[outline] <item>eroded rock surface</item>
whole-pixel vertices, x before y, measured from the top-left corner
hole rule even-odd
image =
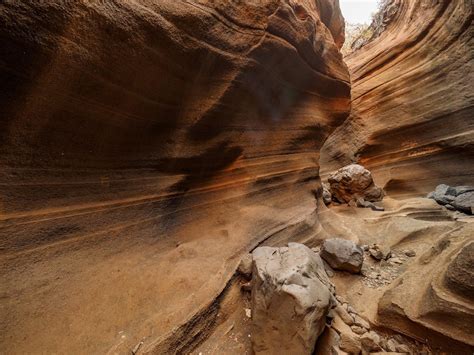
[[[445,277],[445,282],[448,289],[453,292],[463,296],[470,300],[474,300],[474,241],[463,248],[455,258],[449,265]]]
[[[466,353],[474,349],[474,343],[471,336],[474,317],[472,263],[472,237],[474,229],[474,223],[460,224],[435,242],[433,246],[422,255],[419,263],[412,265],[384,295],[381,300],[378,307],[378,321],[383,325],[397,329],[403,330],[416,337],[429,339],[432,344],[445,349],[449,348],[455,353]]]
[[[318,337],[323,332],[326,321],[326,316],[334,301],[332,294],[334,290],[325,272],[323,263],[320,257],[310,249],[302,244],[291,243],[286,247],[275,248],[271,247],[259,247],[253,253],[252,304],[252,339],[253,349],[256,354],[275,354],[279,353],[312,354]]]
[[[388,195],[404,197],[424,195],[431,191],[441,182],[452,186],[469,184],[474,180],[474,131],[472,118],[474,114],[474,93],[472,89],[472,74],[474,70],[474,28],[472,24],[473,8],[470,0],[393,0],[384,29],[380,36],[346,58],[351,73],[353,106],[351,116],[327,140],[321,154],[322,175],[327,175],[332,171],[353,162],[358,162],[371,171],[376,181]]]
[[[125,353],[143,341],[139,351],[186,352],[200,336],[184,341],[190,331],[183,324],[196,327],[195,334],[202,334],[215,316],[215,309],[202,313],[219,295],[233,274],[241,256],[263,240],[277,234],[281,240],[311,238],[317,228],[316,208],[311,190],[318,189],[318,150],[329,133],[347,117],[350,105],[348,72],[339,51],[343,41],[343,21],[336,0],[300,1],[148,0],[126,1],[23,1],[0,1],[0,167],[0,244],[1,264],[0,347],[7,353]]]
[[[360,198],[366,201],[379,201],[383,199],[383,190],[379,187],[375,185],[370,171],[366,169],[362,166],[357,164],[351,164],[340,169],[329,175],[328,180],[332,197],[336,201],[340,203],[348,203],[351,201],[355,201]]]

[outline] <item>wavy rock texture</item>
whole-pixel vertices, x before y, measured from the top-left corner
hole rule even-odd
[[[425,194],[439,184],[462,185],[474,181],[474,97],[472,86],[474,67],[474,48],[473,9],[471,0],[393,0],[386,13],[388,24],[381,36],[346,58],[351,72],[353,105],[352,114],[340,128],[329,138],[321,152],[321,166],[323,175],[353,161],[357,161],[373,172],[376,182],[383,185],[388,195],[409,196]]]
[[[474,321],[473,286],[472,272],[473,260],[472,252],[473,248],[472,237],[474,230],[474,223],[465,223],[437,237],[438,241],[421,256],[420,262],[410,268],[381,298],[378,308],[378,322],[383,325],[422,340],[429,339],[432,345],[439,347],[448,353],[469,354],[474,348],[474,342],[472,338],[472,325]]]
[[[129,1],[48,1],[28,2],[9,0],[0,3],[0,72],[2,76],[0,102],[0,207],[1,261],[0,348],[8,353],[91,353],[128,352],[143,340],[140,350],[164,352],[184,351],[197,342],[216,316],[217,298],[233,273],[241,255],[272,235],[284,240],[298,232],[296,240],[310,239],[317,224],[313,189],[317,188],[319,149],[328,134],[347,117],[350,105],[348,72],[339,51],[343,41],[343,22],[336,0],[300,1],[141,0]]]

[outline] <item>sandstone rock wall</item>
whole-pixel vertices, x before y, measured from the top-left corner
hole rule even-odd
[[[85,353],[129,351],[142,341],[144,350],[179,351],[192,345],[186,340],[172,342],[176,327],[198,317],[212,318],[216,313],[197,313],[213,304],[233,272],[240,255],[270,236],[309,238],[316,226],[314,197],[310,190],[317,187],[319,149],[330,132],[347,118],[350,104],[348,72],[339,51],[343,41],[343,22],[336,0],[300,1],[255,0],[131,1],[29,1],[7,0],[0,3],[0,242],[1,263],[0,346],[5,352]],[[189,341],[199,341],[199,332]]]
[[[377,183],[382,184],[389,195],[420,195],[433,190],[440,182],[452,185],[465,185],[474,181],[474,94],[472,88],[474,68],[474,35],[472,2],[468,0],[392,0],[390,7],[390,18],[385,31],[376,39],[346,58],[351,73],[352,89],[352,115],[330,137],[322,150],[321,166],[323,175],[355,160],[373,172]]]

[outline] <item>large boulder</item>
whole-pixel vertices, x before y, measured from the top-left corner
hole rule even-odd
[[[354,273],[359,273],[362,267],[364,257],[363,250],[352,241],[336,238],[334,239],[328,239],[323,242],[320,254],[323,259],[334,269],[346,271]]]
[[[443,184],[439,184],[436,188],[434,192],[430,193],[428,197],[433,199],[440,204],[444,205],[451,204],[454,200],[456,196],[456,190],[447,185]]]
[[[358,198],[362,198],[367,201],[375,202],[383,199],[383,190],[379,187],[375,185],[370,171],[366,169],[362,166],[357,164],[351,164],[344,167],[331,174],[328,179],[330,185],[330,189],[334,200],[341,203],[348,203],[352,200],[357,200]]]
[[[277,248],[269,247],[259,247],[253,253],[253,261],[252,298],[251,302],[252,312],[252,333],[251,337],[253,349],[256,354],[276,354],[281,353],[304,354],[312,354],[318,337],[324,331],[326,316],[334,301],[332,294],[333,287],[326,275],[322,260],[318,255],[302,244],[291,243],[286,247]]]
[[[429,193],[427,197],[433,199],[438,203],[445,206],[449,209],[454,209],[463,212],[467,214],[474,214],[474,187],[470,186],[457,186],[453,187],[443,184],[441,184],[436,187],[435,191]]]
[[[459,195],[451,202],[451,205],[458,210],[467,214],[474,214],[474,191],[469,191],[471,192],[466,192]]]

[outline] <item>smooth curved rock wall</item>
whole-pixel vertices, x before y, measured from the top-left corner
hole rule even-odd
[[[353,106],[351,116],[328,139],[321,152],[322,176],[351,162],[358,162],[373,172],[376,182],[384,186],[390,196],[413,196],[425,194],[441,183],[452,185],[465,185],[474,181],[474,94],[472,87],[474,68],[474,35],[472,2],[468,0],[393,0],[385,15],[390,17],[386,30],[377,38],[345,59],[351,72]]]
[[[216,308],[211,307],[235,269],[240,256],[268,237],[310,239],[317,225],[313,189],[317,189],[319,149],[330,132],[347,118],[350,104],[349,74],[338,50],[343,43],[343,22],[336,0],[168,1],[27,1],[7,0],[0,3],[0,166],[0,242],[1,264],[0,347],[7,352],[85,353],[128,352],[143,340],[142,350],[183,351],[199,340],[200,329],[188,340],[173,341],[179,324],[212,324]],[[210,323],[195,321],[204,316]]]

